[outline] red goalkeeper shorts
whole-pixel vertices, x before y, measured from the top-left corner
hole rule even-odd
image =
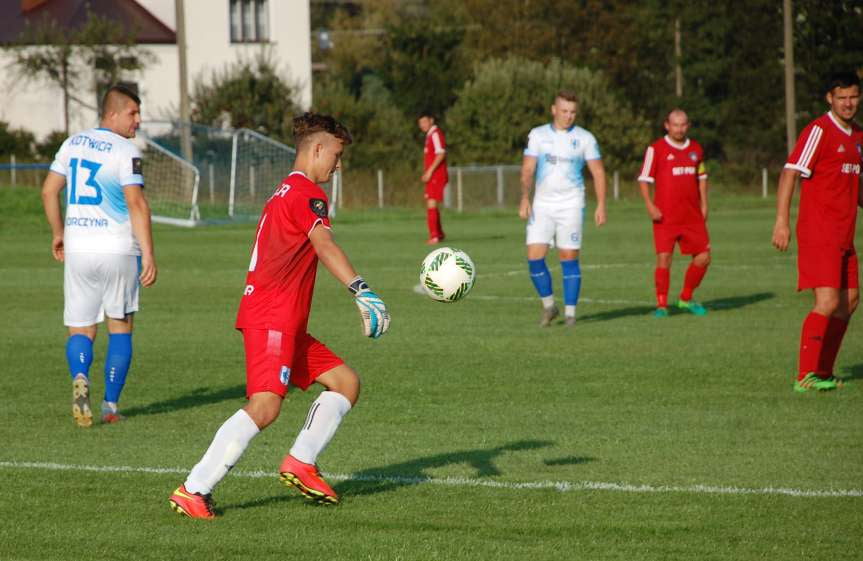
[[[289,384],[305,390],[322,374],[344,363],[343,361],[323,344],[307,333],[294,335],[266,329],[243,329],[246,363],[246,397],[261,392],[272,392],[283,397],[287,394]]]
[[[428,182],[426,183],[424,197],[426,199],[433,199],[440,202],[444,200],[444,190],[446,186],[446,182],[438,181],[433,178]]]
[[[675,244],[679,243],[682,255],[695,255],[710,251],[710,242],[705,222],[680,225],[669,225],[658,223],[653,224],[654,241],[656,253],[673,253]]]
[[[816,246],[798,245],[798,290],[810,289],[820,287],[830,287],[838,289],[855,289],[859,288],[858,271],[858,257],[854,248],[844,250],[836,246]]]

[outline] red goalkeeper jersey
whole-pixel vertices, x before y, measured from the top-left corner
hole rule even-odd
[[[424,170],[427,170],[433,163],[437,154],[446,154],[446,144],[443,132],[437,125],[433,125],[426,134],[424,149]],[[446,157],[432,174],[429,183],[434,183],[442,185],[448,183],[448,172],[446,162]]]
[[[283,181],[266,204],[258,224],[243,296],[240,303],[236,325],[237,329],[251,328],[276,330],[285,333],[301,333],[306,331],[316,275],[318,258],[308,236],[317,224],[330,228],[327,197],[323,190],[300,172],[293,172]]]
[[[655,183],[654,203],[663,214],[662,224],[695,224],[705,221],[701,210],[701,204],[698,180],[707,178],[702,147],[695,141],[687,138],[682,144],[675,143],[666,135],[647,148],[638,181],[650,183]]]
[[[863,130],[854,123],[850,129],[841,124],[829,113],[811,122],[802,132],[784,167],[800,171],[802,176],[797,231],[798,245],[815,246],[838,246],[843,249],[852,249],[856,225],[861,157],[863,150]]]

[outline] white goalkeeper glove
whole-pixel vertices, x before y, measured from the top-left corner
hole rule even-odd
[[[384,303],[378,295],[370,289],[368,285],[361,277],[358,276],[349,283],[348,288],[355,297],[355,301],[359,309],[361,318],[363,325],[363,332],[366,337],[377,338],[387,331],[389,326],[390,320],[389,314]]]

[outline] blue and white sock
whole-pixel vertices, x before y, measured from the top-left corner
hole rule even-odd
[[[544,258],[542,259],[528,260],[530,276],[536,290],[543,302],[543,306],[547,308],[553,306],[554,302],[553,297],[552,280],[551,275]]]
[[[105,378],[105,401],[116,404],[124,387],[132,356],[132,333],[123,333],[121,334],[109,334],[109,340],[104,372]]]
[[[571,317],[575,317],[575,312],[579,297],[581,285],[581,275],[579,259],[571,260],[561,261],[561,265],[563,273],[563,286],[565,310],[565,315]]]
[[[74,334],[67,339],[66,348],[66,356],[70,374],[73,380],[77,375],[82,374],[89,379],[89,370],[93,360],[93,342],[86,336],[82,334]]]

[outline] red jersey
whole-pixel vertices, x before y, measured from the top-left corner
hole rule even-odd
[[[442,130],[434,124],[429,130],[426,135],[424,150],[424,170],[427,170],[432,164],[437,154],[446,154],[446,147],[445,138]],[[445,156],[444,159],[431,175],[430,183],[444,184],[448,183],[448,173]]]
[[[829,112],[808,125],[802,132],[784,167],[800,171],[802,176],[797,231],[798,245],[815,246],[838,246],[842,249],[852,249],[856,224],[861,158],[863,151],[863,130],[855,124],[848,128],[841,124]]]
[[[306,330],[316,275],[318,258],[308,236],[318,223],[330,229],[327,197],[323,190],[300,172],[294,172],[285,178],[266,204],[258,224],[243,296],[240,303],[236,325],[237,329],[249,328],[274,330],[286,333],[302,333]]]
[[[704,217],[701,211],[701,202],[699,188],[699,180],[707,178],[702,147],[695,141],[687,138],[683,144],[676,143],[666,135],[649,146],[645,153],[643,165],[637,181],[656,184],[653,201],[663,214],[662,224],[693,224],[704,222]]]

